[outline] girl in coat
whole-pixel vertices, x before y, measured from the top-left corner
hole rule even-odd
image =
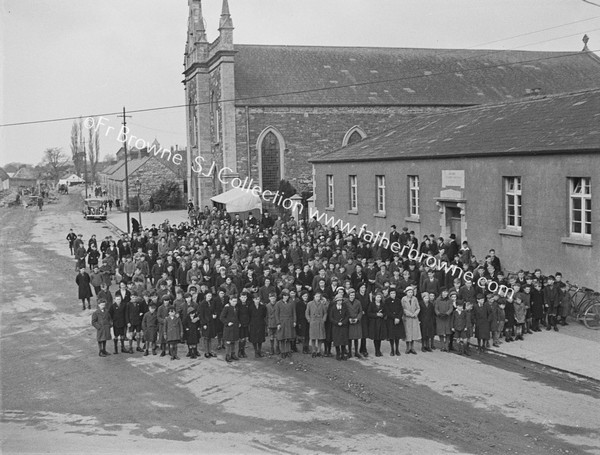
[[[421,339],[421,334],[418,317],[420,312],[420,308],[418,300],[414,295],[414,287],[410,286],[405,288],[406,295],[403,297],[401,301],[403,309],[403,320],[406,338],[406,353],[416,354],[414,347],[414,341]]]
[[[284,289],[281,294],[281,300],[278,301],[275,306],[275,315],[277,326],[277,338],[280,344],[281,358],[291,357],[291,343],[295,336],[296,316],[295,303],[290,300],[290,295],[288,290]]]
[[[361,325],[361,330],[362,334],[360,346],[360,354],[365,357],[368,357],[367,345],[366,340],[369,334],[369,324],[368,309],[371,302],[370,294],[367,291],[367,283],[361,283],[358,290],[357,298],[360,302],[362,310]]]
[[[390,295],[385,302],[385,311],[387,322],[387,332],[391,350],[390,355],[393,356],[395,355],[400,356],[399,347],[399,343],[400,339],[405,339],[406,337],[403,321],[403,309],[401,300],[397,295],[396,288],[390,288]]]
[[[356,293],[354,289],[350,289],[347,304],[349,316],[349,331],[348,336],[349,340],[348,349],[348,357],[352,357],[352,343],[354,343],[355,358],[361,359],[362,357],[359,352],[358,341],[363,338],[362,327],[362,321],[363,313],[361,301],[356,298]]]
[[[156,305],[153,301],[148,306],[149,310],[145,314],[142,320],[142,330],[144,335],[145,347],[145,356],[149,355],[149,348],[151,347],[153,355],[156,355],[156,342],[158,330],[158,319],[156,311]]]
[[[105,357],[110,354],[106,351],[106,341],[111,339],[111,335],[110,331],[112,324],[112,320],[109,313],[105,308],[106,303],[103,299],[98,302],[98,309],[92,314],[91,323],[97,331],[97,339],[99,350],[99,357]]]
[[[446,288],[441,288],[441,295],[435,300],[434,307],[436,318],[436,332],[439,337],[442,344],[441,350],[444,352],[449,352],[447,338],[451,333],[451,316],[453,309],[452,303],[448,296],[448,292]]]
[[[264,304],[260,300],[260,295],[256,292],[253,296],[253,303],[249,305],[249,320],[248,331],[249,329],[248,337],[253,346],[255,354],[255,358],[259,358],[262,357],[262,344],[265,340],[266,326],[267,310]]]
[[[223,308],[220,315],[220,320],[223,325],[223,341],[225,342],[226,352],[225,360],[229,363],[234,360],[240,360],[236,354],[239,338],[239,330],[240,326],[239,317],[239,312],[237,306],[238,300],[237,296],[231,296],[228,303]]]
[[[87,309],[91,309],[90,300],[92,296],[91,287],[90,288],[91,280],[90,275],[86,272],[85,265],[79,268],[79,272],[76,277],[76,283],[78,286],[78,297],[82,302],[82,309],[85,310],[86,308],[86,299],[87,301]]]
[[[434,301],[434,295],[424,291],[421,295],[422,300],[419,304],[420,308],[419,316],[422,339],[422,352],[431,352],[435,349],[433,341],[435,334],[435,313],[433,299]]]
[[[307,304],[307,308],[305,314],[309,324],[309,336],[311,343],[311,350],[312,357],[322,356],[323,352],[323,341],[325,338],[325,322],[327,318],[327,307],[326,302],[322,299],[322,295],[321,291],[317,290],[314,295],[314,299]]]
[[[385,309],[382,301],[383,296],[380,292],[376,293],[373,301],[369,306],[368,310],[369,324],[369,338],[372,339],[374,344],[376,357],[382,357],[381,348],[381,341],[388,338],[387,335],[387,330],[385,318]]]

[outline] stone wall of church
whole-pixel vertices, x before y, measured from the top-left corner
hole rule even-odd
[[[248,175],[248,156],[251,164],[250,176],[259,184],[259,160],[257,140],[265,128],[273,127],[281,134],[285,142],[284,161],[284,176],[299,192],[312,190],[312,167],[308,160],[312,157],[341,148],[344,135],[354,126],[359,126],[369,136],[375,135],[390,128],[407,116],[443,110],[447,108],[433,107],[251,107],[247,108],[238,106],[236,110],[237,161],[238,171],[242,179]]]

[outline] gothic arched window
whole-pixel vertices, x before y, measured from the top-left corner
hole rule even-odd
[[[362,141],[366,137],[366,133],[358,126],[355,126],[348,130],[343,139],[342,143],[342,147],[356,143]]]
[[[279,187],[279,183],[281,179],[281,160],[280,162],[281,145],[278,138],[273,131],[269,131],[263,136],[260,149],[261,157],[261,164],[262,186],[263,191],[268,190],[276,191]]]

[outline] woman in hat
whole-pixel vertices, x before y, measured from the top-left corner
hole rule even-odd
[[[348,336],[349,340],[348,349],[348,356],[352,358],[352,343],[354,343],[355,358],[360,359],[363,358],[359,352],[358,341],[363,338],[362,329],[362,321],[363,313],[361,301],[356,298],[356,293],[354,289],[350,289],[347,302],[349,321],[349,329]]]
[[[296,318],[295,305],[290,299],[289,290],[285,289],[281,293],[281,300],[278,301],[275,306],[275,317],[277,325],[277,339],[280,344],[281,358],[291,357],[291,342],[295,335]]]
[[[414,347],[414,341],[421,339],[421,334],[418,317],[420,312],[420,308],[418,300],[414,295],[414,289],[411,285],[405,288],[406,295],[401,300],[403,311],[403,321],[405,329],[406,339],[406,353],[416,354]]]
[[[377,292],[368,309],[369,325],[369,338],[372,339],[374,344],[376,357],[382,357],[381,348],[381,341],[388,338],[387,333],[387,328],[385,318],[386,317],[385,310],[382,299],[383,299],[383,295],[379,292]]]
[[[419,314],[421,337],[422,335],[422,352],[432,352],[434,349],[434,345],[433,341],[435,336],[435,319],[436,319],[434,307],[434,295],[424,291],[421,295],[421,301],[419,302],[420,310]]]
[[[442,343],[442,352],[449,352],[447,338],[451,333],[452,326],[451,316],[453,309],[452,301],[449,299],[447,288],[443,287],[441,289],[441,295],[435,300],[434,307],[436,318],[436,332]]]
[[[327,304],[323,298],[321,291],[317,290],[312,301],[308,302],[305,315],[309,325],[309,336],[311,343],[312,357],[321,356],[323,352],[322,347],[322,343],[326,336],[325,326],[325,322],[327,318]]]
[[[333,305],[331,305],[329,313],[332,330],[332,342],[336,351],[336,360],[347,360],[346,347],[348,344],[348,335],[349,313],[347,305],[347,300],[343,297],[343,293],[338,293],[335,298]]]
[[[403,321],[403,308],[401,300],[397,295],[397,292],[395,288],[390,288],[389,296],[385,301],[385,311],[387,318],[387,332],[391,350],[390,355],[393,356],[395,355],[400,356],[399,347],[399,343],[400,339],[405,339],[406,336]]]
[[[361,335],[360,354],[365,357],[368,357],[369,353],[368,355],[366,340],[369,335],[369,321],[368,312],[371,301],[371,295],[367,291],[367,284],[363,282],[360,285],[358,291],[357,298],[360,302],[362,311],[361,324],[361,329],[362,337]]]

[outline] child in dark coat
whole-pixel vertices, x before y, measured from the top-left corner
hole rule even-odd
[[[144,315],[142,321],[142,330],[144,335],[145,347],[145,356],[149,355],[149,348],[151,347],[153,355],[156,355],[156,342],[158,330],[158,317],[156,311],[156,305],[153,301],[149,305],[149,310]]]
[[[178,344],[182,338],[183,334],[183,328],[181,320],[173,306],[169,306],[169,314],[165,321],[164,329],[165,335],[166,340],[169,345],[171,360],[179,360],[179,357],[177,355],[177,348]]]

